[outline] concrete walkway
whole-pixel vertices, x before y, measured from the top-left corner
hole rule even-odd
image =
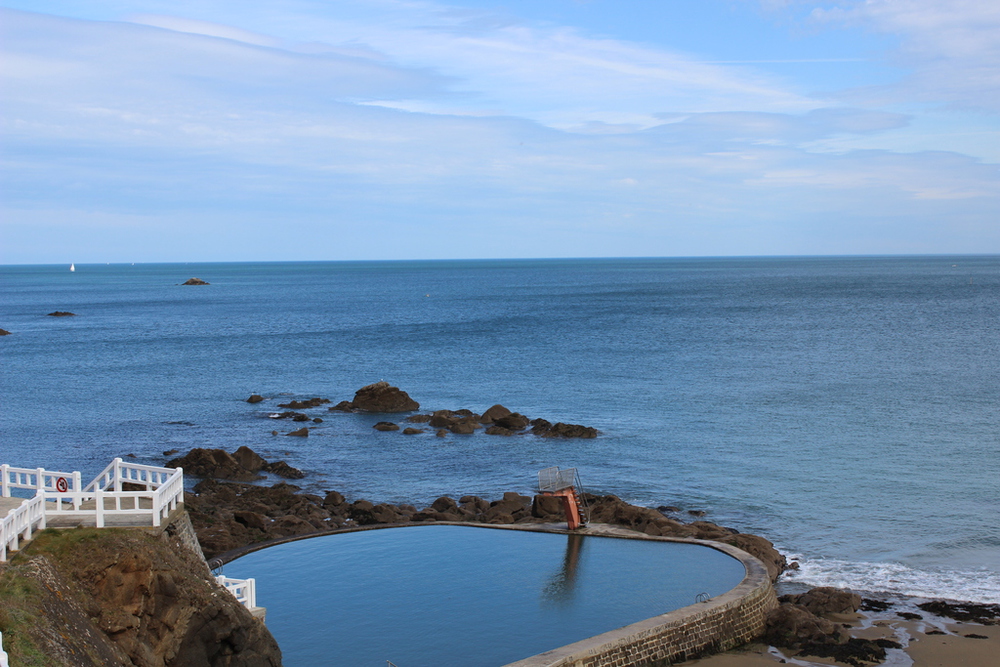
[[[12,510],[20,506],[25,500],[21,498],[9,497],[0,497],[0,517],[5,517]]]

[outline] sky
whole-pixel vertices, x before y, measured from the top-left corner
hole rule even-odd
[[[574,257],[1000,253],[1000,1],[987,0],[114,0],[0,0],[0,264]]]

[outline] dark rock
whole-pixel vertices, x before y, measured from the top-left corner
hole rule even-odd
[[[232,455],[234,460],[243,468],[251,472],[256,472],[267,466],[267,461],[252,450],[245,446],[241,446]]]
[[[456,423],[458,423],[459,420],[453,412],[449,410],[439,410],[431,414],[428,422],[431,427],[440,428],[447,428]]]
[[[681,508],[674,506],[660,506],[656,508],[658,512],[665,513],[676,513],[681,511]]]
[[[254,404],[261,402],[265,400],[261,395],[253,394],[245,401],[249,403]]]
[[[369,412],[384,413],[407,412],[419,409],[419,404],[410,398],[406,392],[385,382],[381,381],[364,387],[358,390],[352,402],[354,408]]]
[[[314,423],[323,423],[324,420],[322,418],[316,417],[312,419],[313,424]]]
[[[255,512],[245,511],[237,511],[233,513],[233,518],[238,522],[248,527],[262,531],[266,531],[269,523],[268,518]]]
[[[391,422],[383,422],[385,421],[376,423],[373,427],[375,430],[382,431],[396,431],[401,428],[396,424]]]
[[[406,418],[406,421],[412,423],[427,423],[431,421],[432,417],[431,415],[421,414],[413,415]]]
[[[910,612],[897,612],[898,616],[906,620],[922,620],[923,616],[922,615]]]
[[[259,476],[241,466],[233,456],[221,449],[214,449],[194,448],[185,456],[168,461],[165,466],[171,468],[182,467],[186,473],[198,477],[226,479],[237,481],[250,481],[260,479]]]
[[[271,529],[274,534],[284,537],[307,534],[316,532],[316,527],[304,518],[294,515],[287,515],[275,519]]]
[[[989,637],[987,636],[974,633],[967,633],[969,634],[964,634],[963,637],[977,639],[988,639]]]
[[[303,428],[290,432],[286,435],[290,436],[301,437],[306,437],[309,435],[309,431],[308,427],[303,427]]]
[[[263,468],[264,471],[274,474],[287,479],[300,479],[306,476],[303,472],[289,465],[284,461],[277,461],[275,462],[267,463]]]
[[[493,435],[509,436],[514,434],[514,432],[507,428],[500,426],[495,425],[488,427],[485,431],[486,434]]]
[[[435,500],[430,507],[437,512],[451,512],[457,510],[458,506],[454,499],[446,496],[442,496]]]
[[[179,452],[181,450],[175,449],[171,449],[169,450],[163,451],[163,455],[166,456],[171,456]]]
[[[706,515],[706,512],[701,510],[688,510],[687,513],[691,516],[698,517],[702,517]]]
[[[565,517],[564,501],[562,497],[541,495],[534,496],[531,511],[531,515],[538,518],[554,520],[559,520]]]
[[[902,648],[899,644],[886,640],[872,640],[857,638],[850,638],[842,643],[809,643],[802,646],[798,655],[831,658],[838,662],[847,664],[857,667],[865,667],[871,664],[881,664],[886,658],[884,643],[896,648]]]
[[[10,334],[12,333],[8,331],[3,329],[0,329],[0,336],[12,335]]]
[[[863,598],[861,605],[859,608],[862,611],[871,611],[882,612],[887,610],[894,605],[893,604],[885,601]],[[792,569],[791,564],[788,569]]]
[[[761,536],[744,533],[740,533],[720,540],[722,542],[746,551],[763,562],[767,569],[772,581],[776,581],[779,575],[783,572],[787,565],[786,557],[776,550],[771,542]]]
[[[422,429],[410,427],[406,427],[408,428],[403,429],[402,433],[406,435],[420,434],[426,432]]]
[[[197,278],[193,277],[181,284],[184,285],[209,285],[210,283]]]
[[[75,316],[75,313],[70,312],[66,311],[55,311],[47,314],[48,316],[57,317],[62,317]]]
[[[938,600],[919,604],[919,608],[930,613],[959,621],[972,622],[988,625],[992,624],[996,625],[1000,617],[1000,604],[956,603]]]
[[[832,614],[849,614],[857,611],[863,602],[861,596],[850,592],[830,587],[816,587],[804,593],[796,595],[785,595],[780,598],[780,602],[796,604],[819,616],[826,616]]]
[[[513,430],[522,430],[526,428],[530,421],[527,417],[518,413],[511,413],[502,417],[493,419],[493,423],[496,425]]]
[[[340,506],[345,503],[345,499],[343,495],[336,491],[329,491],[326,495],[322,503],[327,506]]]
[[[448,431],[444,429],[439,429],[436,433],[435,435],[442,438],[447,436],[448,435]]]
[[[496,404],[484,412],[481,416],[479,421],[484,424],[493,423],[499,418],[505,417],[511,414],[511,411],[501,405]]]
[[[539,434],[543,434],[552,428],[552,423],[542,418],[538,418],[530,421],[531,429],[532,433]]]
[[[342,401],[334,406],[328,408],[328,411],[353,412],[354,410],[354,406],[352,402],[348,401]]]
[[[284,404],[279,404],[278,407],[290,409],[294,410],[307,409],[320,406],[320,405],[330,403],[330,400],[316,397],[303,401],[294,400]]]
[[[452,433],[459,434],[472,434],[476,431],[474,424],[470,422],[466,422],[462,423],[456,423],[451,425],[449,429]]]
[[[580,425],[558,422],[546,430],[540,430],[536,432],[543,437],[581,438],[586,439],[596,438],[599,432],[594,428]],[[537,426],[531,430],[535,432]]]
[[[797,649],[807,645],[815,646],[833,644],[846,644],[849,638],[848,634],[840,625],[819,617],[798,605],[783,603],[769,613],[764,638],[767,642],[775,646]]]
[[[308,421],[309,417],[302,413],[291,411],[286,411],[284,412],[271,414],[268,418],[275,419],[291,419],[294,421]]]

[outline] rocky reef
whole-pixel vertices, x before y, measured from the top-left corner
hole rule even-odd
[[[439,410],[425,414],[416,414],[406,417],[405,421],[412,424],[427,424],[439,438],[450,434],[471,435],[481,430],[488,435],[508,436],[527,434],[549,438],[596,438],[600,433],[595,427],[559,422],[554,424],[542,418],[533,419],[497,404],[478,414],[469,409]],[[383,380],[358,389],[352,401],[344,400],[326,409],[331,412],[392,414],[417,411],[421,406],[404,391]],[[305,400],[294,400],[277,406],[291,411],[268,415],[274,419],[291,419],[295,421],[321,423],[322,419],[294,410],[308,410],[333,402],[329,399],[316,397]],[[395,422],[383,421],[373,427],[380,431],[401,431],[408,436],[427,432],[414,426],[404,428]],[[252,404],[262,403],[268,399],[258,394],[253,394],[245,401]],[[309,427],[303,427],[285,435],[308,436]]]
[[[322,495],[302,492],[299,487],[286,483],[269,486],[205,479],[186,495],[185,503],[205,554],[209,558],[253,544],[364,526],[441,522],[470,522],[494,524],[550,523],[564,521],[562,499],[543,495],[530,496],[510,491],[494,501],[470,495],[454,498],[444,495],[423,509],[407,504],[393,504],[362,499],[349,501],[338,491],[329,491]],[[772,581],[786,568],[786,559],[765,538],[703,521],[683,523],[655,509],[632,505],[613,495],[584,494],[592,521],[620,526],[650,535],[712,540],[735,546],[757,557],[766,565]]]

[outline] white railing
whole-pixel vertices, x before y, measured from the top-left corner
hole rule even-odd
[[[46,526],[45,500],[43,496],[38,495],[10,512],[6,517],[0,518],[0,562],[7,560],[8,551],[15,551],[19,549],[21,540],[28,541],[35,530],[43,530]]]
[[[8,655],[3,649],[3,636],[1,631],[0,634],[0,667],[9,667]]]
[[[74,491],[81,491],[81,477],[79,472],[66,473],[68,472],[47,471],[42,468],[30,469],[13,467],[3,463],[0,467],[0,496],[11,497],[11,489],[26,489],[38,491],[55,491],[59,490]]]
[[[235,579],[220,575],[215,577],[216,581],[236,597],[237,601],[249,609],[253,609],[257,606],[256,601],[256,583],[254,578],[244,579]]]
[[[96,527],[104,527],[108,516],[150,517],[150,524],[156,528],[183,500],[183,472],[181,468],[172,469],[128,463],[117,458],[86,487],[81,490],[80,473],[49,472],[42,469],[15,468],[4,464],[0,467],[0,494],[9,498],[11,489],[35,489],[35,496],[0,519],[0,561],[6,560],[8,551],[18,549],[20,540],[28,540],[34,531],[46,528],[46,517],[93,516]],[[127,483],[144,486],[146,490],[124,491],[122,486]],[[93,507],[84,509],[83,504],[93,502]]]

